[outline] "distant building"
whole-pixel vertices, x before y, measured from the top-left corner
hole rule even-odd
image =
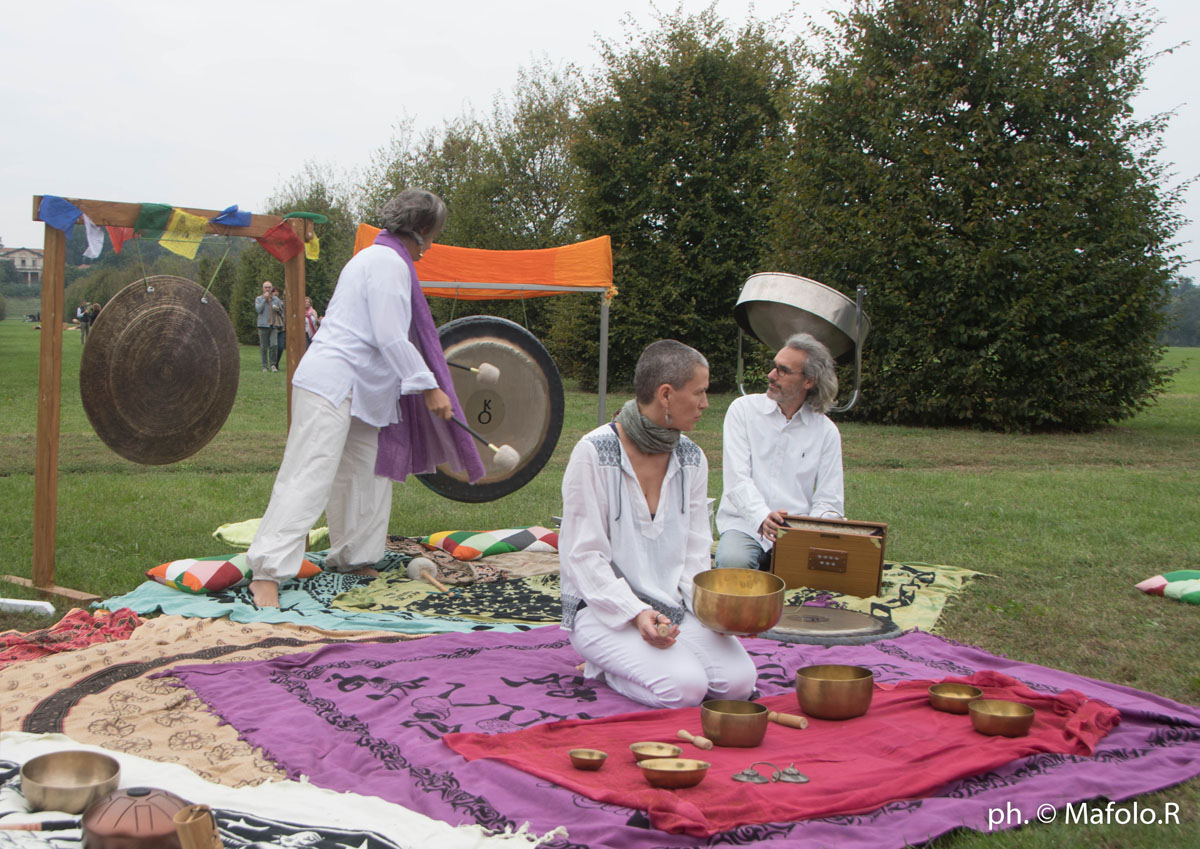
[[[40,285],[42,275],[44,250],[40,249],[22,248],[8,248],[0,247],[0,261],[11,261],[15,269],[22,278],[25,285],[36,286]]]

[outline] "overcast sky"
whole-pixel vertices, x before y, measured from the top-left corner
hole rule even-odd
[[[598,38],[619,39],[624,16],[653,29],[653,10],[648,2],[551,0],[449,0],[424,4],[406,0],[359,0],[341,5],[309,0],[207,0],[203,3],[60,0],[0,0],[0,239],[6,247],[42,247],[43,225],[32,221],[32,195],[41,194],[219,209],[235,203],[254,212],[309,161],[343,172],[364,168],[407,116],[421,130],[472,110],[486,115],[495,96],[511,94],[519,70],[542,58],[592,68],[599,64]],[[1200,172],[1200,110],[1188,97],[1200,77],[1200,49],[1193,42],[1158,60],[1137,106],[1142,115],[1177,110],[1166,138],[1164,157],[1175,164],[1176,183]],[[718,0],[718,14],[734,23],[744,21],[752,5],[758,19],[791,12],[791,32],[802,33],[806,14],[823,19],[828,8],[843,8],[844,0]],[[1200,1],[1160,0],[1152,3],[1165,21],[1155,39],[1155,50],[1196,39],[1200,28]],[[1183,232],[1185,258],[1200,261],[1200,227],[1192,223]],[[1189,219],[1200,220],[1200,188],[1189,190],[1185,212]],[[708,3],[684,0],[683,9],[696,12]],[[1200,264],[1184,272],[1200,279]]]

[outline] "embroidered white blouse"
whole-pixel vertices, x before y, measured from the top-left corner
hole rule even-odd
[[[765,550],[770,543],[759,537],[759,528],[771,510],[780,510],[789,514],[822,518],[842,518],[844,513],[842,455],[840,435],[836,426],[827,416],[814,412],[807,403],[790,419],[784,417],[777,403],[762,393],[738,398],[731,403],[724,420],[722,464],[723,492],[716,519],[718,531],[739,530],[754,538]]]
[[[437,386],[436,379],[409,336],[411,320],[411,279],[406,264],[392,248],[374,244],[357,253],[343,269],[321,325],[321,331],[304,354],[294,374],[293,385],[318,394],[336,406],[351,394],[351,414],[368,424],[383,427],[399,420],[397,401],[401,394],[413,394]]]
[[[655,516],[651,516],[643,493],[616,432],[607,424],[586,435],[573,449],[562,483],[563,515],[559,540],[563,627],[571,631],[576,611],[586,604],[603,624],[615,630],[627,625],[641,611],[653,607],[678,622],[691,607],[694,575],[710,568],[711,536],[706,503],[708,467],[704,453],[684,435],[670,457]]]

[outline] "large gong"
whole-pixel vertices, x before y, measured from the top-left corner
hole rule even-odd
[[[558,370],[539,340],[515,322],[492,316],[471,316],[454,320],[439,328],[439,336],[447,362],[475,369],[487,362],[500,370],[499,380],[492,386],[481,382],[475,373],[459,367],[450,368],[456,394],[463,408],[465,423],[495,446],[511,445],[521,457],[514,469],[498,470],[493,452],[479,446],[486,473],[482,479],[471,485],[465,475],[441,466],[432,474],[418,476],[427,487],[449,499],[465,502],[494,501],[523,487],[541,470],[556,448],[564,417],[564,393]]]
[[[237,341],[230,319],[217,299],[192,280],[162,275],[149,277],[126,286],[106,304],[97,317],[84,346],[80,372],[81,400],[89,420],[102,441],[122,457],[145,465],[160,465],[182,460],[204,447],[221,428],[233,405],[238,385],[240,361]]]

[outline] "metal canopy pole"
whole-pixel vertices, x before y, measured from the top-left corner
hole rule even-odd
[[[607,419],[606,410],[607,369],[608,347],[609,315],[609,305],[607,295],[601,294],[600,345],[598,383],[598,425],[604,425]]]

